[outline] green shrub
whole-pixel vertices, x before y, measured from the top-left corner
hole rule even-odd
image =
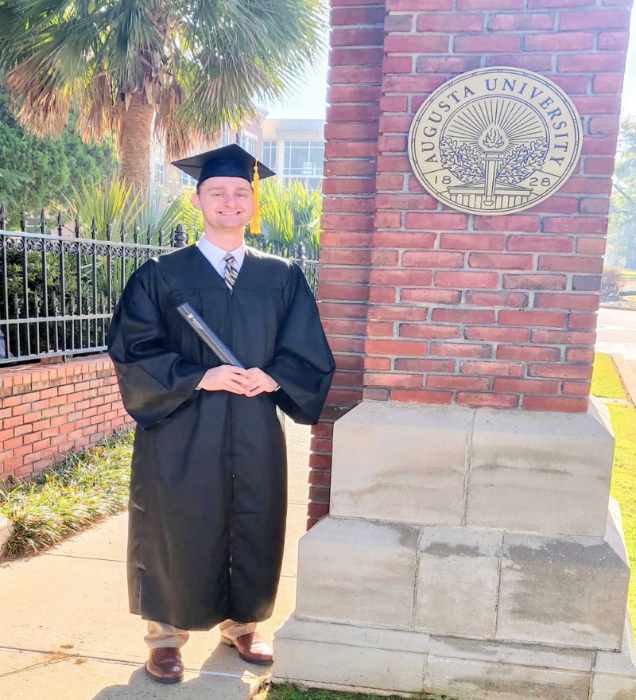
[[[29,482],[23,482],[16,485],[0,485],[0,512],[13,522],[14,529],[5,546],[4,557],[13,557],[35,553],[58,542],[103,517],[123,510],[127,506],[129,487],[130,463],[134,438],[133,433],[121,431],[112,435],[100,444],[79,452],[71,452],[44,474]]]

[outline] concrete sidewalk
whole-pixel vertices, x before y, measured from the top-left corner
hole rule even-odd
[[[125,555],[127,515],[123,514],[111,518],[42,555],[27,559],[0,564],[0,699],[5,700],[157,700],[169,699],[246,700],[268,670],[242,662],[233,650],[220,644],[218,631],[194,632],[183,651],[187,673],[183,683],[175,686],[157,684],[148,678],[142,668],[148,654],[144,639],[145,623],[128,612],[125,571]],[[269,641],[294,608],[297,541],[305,531],[306,518],[309,429],[287,420],[290,481],[290,501],[286,549],[281,582],[273,618],[258,628]]]

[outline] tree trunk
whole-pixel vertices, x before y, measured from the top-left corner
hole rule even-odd
[[[151,156],[151,130],[154,112],[153,106],[148,103],[144,93],[134,93],[132,97],[128,109],[124,114],[122,121],[122,131],[121,170],[124,178],[128,184],[133,184],[137,190],[148,191],[150,180]]]

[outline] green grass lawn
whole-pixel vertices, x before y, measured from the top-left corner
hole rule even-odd
[[[286,684],[268,687],[255,696],[254,700],[380,700],[380,696],[367,694],[350,693],[346,693],[327,690],[299,690],[292,686]],[[453,700],[447,696],[429,695],[420,696],[422,700]],[[382,700],[401,700],[396,696],[382,696]]]
[[[602,353],[596,353],[594,363],[594,370],[592,380],[592,393],[596,396],[606,398],[627,399],[627,393],[622,383],[611,355]]]
[[[632,564],[636,561],[636,409],[631,405],[610,405],[609,410],[616,439],[611,493],[620,504],[627,547]],[[620,399],[626,399],[627,395],[621,381],[611,356],[604,354],[596,354],[592,384],[592,393],[600,397]],[[631,578],[629,604],[632,622],[636,627],[636,573]]]
[[[611,494],[617,499],[620,504],[627,547],[632,565],[636,564],[636,410],[631,406],[610,405],[609,409],[616,438],[616,443]],[[631,617],[636,630],[636,573],[633,573],[630,584],[629,605]]]

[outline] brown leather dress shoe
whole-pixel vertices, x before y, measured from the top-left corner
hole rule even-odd
[[[167,647],[155,648],[150,651],[149,659],[145,667],[146,673],[154,680],[161,683],[177,683],[183,680],[184,674],[184,668],[181,655],[179,648]]]
[[[240,658],[249,663],[260,665],[271,665],[273,662],[273,653],[272,649],[265,641],[258,632],[253,632],[234,638],[226,637],[222,635],[221,640],[225,645],[236,648]]]

